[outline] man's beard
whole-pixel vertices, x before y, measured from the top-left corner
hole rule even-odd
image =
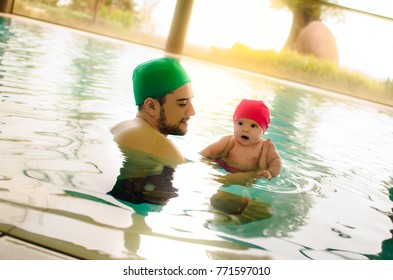
[[[166,122],[165,112],[163,108],[160,112],[160,114],[158,122],[158,127],[159,131],[163,134],[170,135],[185,135],[186,133],[186,131],[181,130],[180,127],[180,121],[179,124],[179,125],[167,125]]]

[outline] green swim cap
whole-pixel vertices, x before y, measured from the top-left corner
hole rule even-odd
[[[165,57],[163,58],[155,59],[142,63],[135,68],[133,74],[133,87],[135,102],[137,106],[143,104],[144,100],[149,97],[154,98],[160,98],[185,84],[190,82],[188,75],[178,61],[172,58]]]

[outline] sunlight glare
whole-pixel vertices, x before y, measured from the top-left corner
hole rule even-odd
[[[230,47],[237,42],[245,44],[253,48],[264,49],[272,49],[279,50],[285,42],[291,23],[291,17],[289,11],[283,10],[271,13],[270,2],[257,0],[247,1],[247,5],[237,1],[228,1],[222,0],[212,1],[202,0],[194,3],[193,13],[190,23],[188,37],[188,41],[192,44],[200,44],[206,46]]]

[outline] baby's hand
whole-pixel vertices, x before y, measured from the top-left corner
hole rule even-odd
[[[267,170],[263,170],[259,171],[255,174],[259,177],[266,178],[268,180],[272,179],[272,177],[271,173]]]

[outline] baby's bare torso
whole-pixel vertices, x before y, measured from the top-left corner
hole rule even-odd
[[[267,151],[269,148],[270,142],[262,138],[259,142],[253,145],[245,146],[239,143],[232,138],[230,148],[227,154],[223,159],[227,164],[231,166],[245,171],[249,171],[256,170],[260,168],[267,169]],[[267,150],[264,153],[263,150]]]

